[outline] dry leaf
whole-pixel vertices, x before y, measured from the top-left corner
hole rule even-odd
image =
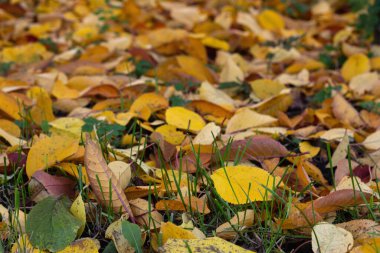
[[[346,81],[351,81],[352,78],[360,74],[371,71],[370,70],[370,63],[368,57],[363,54],[355,54],[351,56],[345,61],[345,62],[342,67],[341,72],[342,75]]]
[[[376,150],[380,148],[380,130],[378,130],[368,136],[366,138],[362,143],[363,146],[367,149],[372,150]]]
[[[265,126],[272,124],[278,121],[277,120],[277,119],[270,116],[258,113],[248,108],[244,108],[239,110],[234,114],[234,115],[228,122],[226,130],[226,133],[231,133],[244,130],[251,128]]]
[[[99,201],[103,206],[108,207],[108,205],[112,205],[113,210],[117,213],[122,212],[127,212],[130,218],[134,221],[134,217],[132,212],[128,201],[122,189],[118,180],[110,169],[107,165],[103,156],[100,148],[97,143],[94,142],[89,135],[86,136],[85,155],[85,163],[87,174],[89,178],[90,184],[92,188],[94,193]]]
[[[207,145],[211,145],[219,135],[221,131],[221,129],[219,126],[215,125],[216,124],[212,122],[210,123],[209,123],[197,134],[193,141],[193,144]]]
[[[202,83],[199,89],[200,97],[203,100],[211,102],[220,106],[226,109],[227,110],[234,110],[234,100],[225,93],[222,91],[217,89],[207,82],[202,82]]]
[[[354,243],[352,234],[346,230],[337,226],[324,222],[316,224],[313,228],[313,231],[311,235],[312,237],[312,246],[313,252],[318,253],[316,252],[323,253],[337,253],[348,252],[352,248]]]
[[[249,209],[248,210],[239,212],[230,220],[227,222],[217,227],[216,231],[216,235],[221,238],[228,240],[229,240],[233,239],[237,234],[236,230],[237,231],[241,231],[252,226],[254,221],[254,211]]]
[[[332,106],[334,115],[337,119],[346,124],[351,125],[355,127],[359,127],[363,125],[364,123],[361,118],[359,114],[353,106],[340,94],[336,94],[333,99]]]

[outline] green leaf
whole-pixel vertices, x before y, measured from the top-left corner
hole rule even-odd
[[[177,96],[173,95],[175,96],[170,97],[170,100],[169,98],[171,106],[182,106],[186,105],[187,101],[182,98],[183,97]]]
[[[53,252],[58,251],[63,249],[76,239],[77,232],[81,225],[81,222],[71,214],[69,210],[70,206],[70,201],[66,198],[55,198],[50,196],[36,204],[28,215],[26,223],[26,232],[32,245],[41,250],[48,250]]]
[[[141,231],[138,225],[131,223],[127,221],[123,221],[122,224],[122,232],[124,236],[128,241],[132,247],[136,250],[137,253],[143,252],[141,247],[143,243],[141,237]]]
[[[7,74],[11,67],[13,63],[11,62],[4,62],[0,63],[0,76],[5,76]]]
[[[117,249],[113,241],[110,241],[107,245],[102,252],[103,253],[112,253],[117,252]]]

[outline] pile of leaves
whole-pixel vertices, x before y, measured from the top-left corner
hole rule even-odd
[[[318,252],[378,252],[380,245],[379,205],[380,153],[380,47],[373,42],[379,41],[380,1],[314,1],[308,0],[273,1],[247,0],[231,1],[97,0],[33,1],[4,0],[0,4],[0,252]]]

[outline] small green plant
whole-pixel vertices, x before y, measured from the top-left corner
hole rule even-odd
[[[353,11],[364,11],[360,15],[356,23],[356,28],[360,35],[362,39],[370,39],[373,35],[376,43],[380,41],[380,0],[376,0],[371,4],[365,0],[350,0],[349,2],[351,7]]]
[[[335,91],[339,91],[341,90],[341,86],[330,86],[330,85],[321,90],[312,97],[311,101],[314,103],[321,103],[327,99],[332,97],[332,92]]]
[[[320,61],[329,69],[337,69],[341,67],[345,61],[346,60],[346,56],[342,53],[340,48],[332,45],[326,45],[323,50],[319,55],[319,61]]]
[[[95,128],[98,137],[101,144],[105,144],[110,143],[114,145],[118,145],[124,130],[125,130],[125,126],[123,126],[116,124],[108,124],[107,122],[98,120],[92,117],[89,117],[84,119],[85,125],[82,126],[82,131],[85,132],[92,132]]]
[[[138,78],[145,74],[148,71],[153,68],[153,66],[149,61],[145,60],[139,60],[139,61],[132,57],[132,58],[128,59],[135,65],[135,70],[130,74],[137,77]]]
[[[44,45],[47,49],[55,53],[59,53],[58,46],[54,41],[53,42],[51,38],[42,38],[38,40],[40,41],[39,42]]]
[[[187,104],[187,101],[183,98],[180,96],[179,96],[173,95],[175,96],[171,96],[169,100],[170,101],[170,105],[173,106],[183,106]]]
[[[0,64],[0,76],[4,76],[7,75],[13,63],[14,62],[3,62],[1,63]]]
[[[366,102],[361,102],[359,103],[359,107],[360,107],[368,111],[378,114],[380,114],[380,102],[368,101],[364,101]]]

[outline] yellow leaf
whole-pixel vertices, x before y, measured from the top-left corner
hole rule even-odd
[[[62,83],[61,81],[57,80],[54,85],[52,89],[52,95],[59,99],[68,98],[66,99],[71,99],[78,98],[79,96],[79,91],[74,89],[70,88]]]
[[[206,46],[213,47],[211,48],[221,49],[227,51],[228,51],[230,47],[228,43],[222,40],[217,39],[213,37],[206,36],[206,37],[202,39],[202,43]]]
[[[304,153],[308,152],[310,154],[306,154],[305,157],[310,158],[314,157],[315,156],[319,153],[320,149],[320,147],[316,147],[312,146],[309,142],[305,141],[300,143],[299,144],[299,148],[302,153]]]
[[[201,116],[194,112],[189,110],[182,107],[172,107],[168,109],[167,109],[165,114],[166,120],[169,125],[172,125],[178,128],[187,130],[187,129],[192,132],[197,132],[199,131],[206,125],[205,122]]]
[[[45,169],[66,158],[73,154],[77,151],[79,147],[77,137],[71,134],[72,133],[62,131],[58,134],[54,134],[50,137],[46,137],[40,140],[32,146],[28,154],[26,165],[26,171],[29,178],[33,175],[36,171]]]
[[[20,117],[19,113],[21,108],[21,104],[18,103],[16,99],[15,99],[10,95],[6,93],[5,93],[0,90],[0,102],[1,100],[0,107],[0,111],[2,111],[14,119],[20,119]]]
[[[324,68],[324,64],[322,62],[314,60],[315,59],[309,59],[305,61],[301,61],[293,63],[293,64],[286,68],[286,72],[292,74],[298,73],[304,69],[306,69],[310,71],[319,69]]]
[[[198,59],[194,57],[182,55],[176,57],[177,61],[181,68],[181,70],[185,72],[185,73],[194,77],[200,81],[207,81],[211,83],[213,83],[214,79],[209,69]]]
[[[8,133],[16,137],[19,137],[21,133],[21,131],[19,127],[14,123],[11,121],[4,119],[0,119],[0,128],[2,129]]]
[[[371,67],[371,69],[376,70],[380,70],[380,56],[376,57],[374,57],[370,59]]]
[[[191,232],[176,225],[170,222],[165,222],[167,223],[161,223],[161,227],[162,239],[164,244],[170,239],[196,239],[196,236],[192,233]]]
[[[274,177],[261,168],[241,165],[236,166],[229,166],[216,170],[211,176],[215,186],[216,190],[223,199],[233,204],[245,204],[251,201],[263,201],[271,199],[271,193],[267,189],[273,190],[276,185]]]
[[[180,145],[184,139],[185,137],[185,136],[182,131],[177,131],[176,127],[175,127],[171,125],[163,125],[159,127],[158,126],[155,131],[161,134],[164,138],[164,140],[174,145]]]
[[[268,9],[261,12],[261,13],[257,15],[257,20],[261,26],[265,29],[270,31],[277,32],[285,28],[285,23],[281,15],[276,12]]]
[[[31,87],[33,88],[29,89],[27,93],[28,97],[36,100],[36,104],[33,107],[30,112],[32,117],[34,121],[35,122],[39,125],[45,120],[49,122],[55,119],[53,112],[52,105],[52,101],[49,95],[45,89],[38,87]]]
[[[60,163],[60,164],[56,166],[68,173],[70,175],[79,179],[79,166],[73,163]],[[85,184],[89,184],[89,181],[88,176],[86,170],[84,166],[81,166],[80,169],[81,169],[82,181]]]
[[[38,43],[30,43],[24,45],[4,48],[1,53],[3,62],[13,62],[23,64],[36,62],[49,56],[49,54],[45,47],[42,44]]]
[[[79,194],[77,198],[74,201],[71,206],[70,211],[73,215],[74,216],[82,223],[80,228],[79,228],[77,233],[77,237],[80,237],[83,232],[85,228],[86,220],[86,216],[85,207],[81,194]]]
[[[81,43],[85,44],[91,42],[95,40],[99,37],[99,34],[98,29],[96,25],[82,24],[80,25],[78,25],[74,31],[73,36],[73,40],[79,43]]]
[[[50,122],[48,124],[57,129],[67,131],[75,135],[76,136],[80,137],[81,135],[82,130],[82,126],[85,124],[83,120],[78,118],[68,117],[62,117]]]
[[[346,81],[349,81],[354,77],[360,74],[371,71],[370,70],[371,66],[370,67],[370,62],[367,56],[363,54],[354,54],[347,59],[343,65],[341,71],[341,73],[343,77]]]
[[[258,79],[249,83],[255,96],[260,99],[263,100],[277,95],[280,94],[281,90],[285,89],[285,85],[280,83],[279,82],[268,79]]]
[[[202,82],[201,86],[199,89],[199,95],[201,99],[205,100],[218,105],[226,109],[227,110],[231,111],[235,109],[234,102],[234,100],[224,92],[212,86],[209,82],[205,81],[206,82]]]
[[[255,253],[254,251],[246,250],[232,243],[217,237],[209,237],[211,238],[201,239],[186,240],[176,239],[169,239],[163,247],[164,252],[171,253],[178,253],[199,252],[217,252],[240,253]]]
[[[33,247],[33,246],[30,242],[28,236],[25,234],[21,234],[23,235],[20,235],[18,240],[17,243],[14,243],[11,250],[12,253],[26,252],[31,253],[47,253],[48,251],[41,250]]]
[[[135,100],[131,106],[129,111],[133,113],[135,113],[141,118],[145,120],[148,120],[152,113],[159,110],[167,108],[169,105],[167,99],[160,95],[153,92],[151,93],[146,93],[140,96]]]
[[[60,251],[56,252],[59,253],[98,253],[100,248],[100,244],[96,239],[90,238],[83,238],[75,241],[68,246],[64,249]]]
[[[234,60],[231,55],[228,54],[225,62],[223,65],[220,75],[220,77],[219,81],[222,82],[240,82],[244,80],[244,74],[242,70]]]
[[[11,146],[14,146],[26,144],[27,143],[23,140],[16,137],[15,137],[2,129],[1,127],[0,129],[0,136],[6,140]]]
[[[226,130],[226,133],[231,133],[244,130],[251,128],[269,125],[274,123],[277,122],[277,119],[273,117],[266,115],[258,113],[248,108],[243,108],[235,113],[235,114],[228,122]]]

